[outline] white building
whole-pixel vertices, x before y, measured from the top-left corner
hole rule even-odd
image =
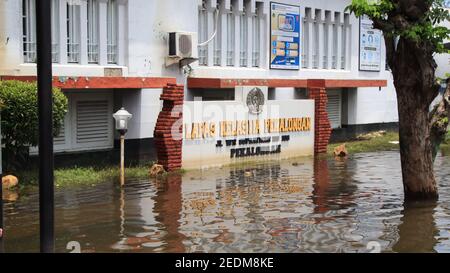
[[[359,18],[344,12],[350,0],[278,0],[277,2],[300,6],[301,18],[301,66],[299,70],[277,70],[269,68],[270,40],[270,1],[264,0],[52,0],[54,83],[67,94],[70,104],[62,135],[56,139],[56,151],[63,152],[112,149],[114,145],[113,112],[123,105],[133,116],[127,138],[130,144],[151,155],[153,132],[157,117],[161,109],[160,95],[163,87],[168,81],[186,85],[186,100],[192,100],[199,95],[206,100],[233,100],[235,86],[249,84],[269,86],[269,99],[299,99],[305,97],[307,90],[307,81],[315,79],[334,80],[328,91],[329,101],[328,110],[333,129],[347,128],[346,133],[393,124],[398,121],[396,96],[390,72],[385,69],[385,45],[381,42],[381,72],[359,71]],[[35,0],[0,0],[0,76],[4,79],[33,80],[36,73],[36,50],[34,4]],[[188,32],[197,34],[199,43],[207,41],[217,29],[217,36],[206,46],[195,48],[194,56],[199,60],[191,64],[189,77],[178,65],[166,66],[166,58],[169,53],[168,32]],[[216,25],[216,8],[220,11]]]

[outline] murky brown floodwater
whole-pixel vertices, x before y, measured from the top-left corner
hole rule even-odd
[[[301,159],[236,167],[227,167],[199,172],[189,172],[183,176],[172,177],[167,181],[128,181],[126,187],[122,192],[113,182],[106,182],[97,186],[56,192],[56,243],[58,252],[68,252],[66,246],[69,241],[80,241],[82,251],[87,252],[329,252],[367,252],[368,243],[381,246],[381,252],[450,252],[450,157],[440,156],[435,164],[440,187],[440,201],[436,203],[426,203],[404,206],[400,172],[399,154],[395,152],[382,152],[356,155],[346,161]],[[5,246],[7,252],[29,252],[38,250],[38,197],[35,193],[12,203],[7,203],[5,208],[7,235]]]

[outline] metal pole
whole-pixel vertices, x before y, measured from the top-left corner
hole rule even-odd
[[[3,241],[4,231],[3,224],[4,226],[3,219],[3,191],[2,187],[4,187],[1,185],[0,188],[0,253],[3,253],[4,251],[4,243]],[[4,175],[0,173],[0,180],[3,176]],[[1,153],[0,151],[0,155],[1,157]],[[3,184],[1,182],[0,183],[1,184]],[[0,163],[1,165],[1,160]],[[1,166],[0,168],[1,170]]]
[[[4,182],[0,182],[0,253],[3,253],[4,251],[4,244],[3,240],[4,232],[3,211],[3,183]],[[2,155],[1,132],[1,125],[0,127],[0,181],[2,181],[3,176],[2,167]],[[0,125],[1,123],[1,115],[0,117]]]
[[[124,161],[125,163],[124,154],[124,149],[125,135],[126,134],[122,133],[120,135],[120,147],[121,151],[120,160],[120,184],[122,188],[125,184],[125,166]]]
[[[54,166],[53,157],[53,139],[52,116],[52,69],[51,46],[51,0],[38,0],[36,4],[37,54],[37,71],[38,93],[39,119],[39,192],[40,224],[40,251],[44,253],[50,253],[54,252],[54,177],[53,170]]]

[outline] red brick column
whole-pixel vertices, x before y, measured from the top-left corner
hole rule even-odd
[[[309,98],[315,100],[315,145],[314,150],[316,154],[322,153],[326,153],[330,138],[332,130],[327,111],[327,105],[328,101],[327,94],[325,86],[325,82],[320,80],[315,80],[311,81],[308,81]]]
[[[154,138],[158,160],[158,164],[162,165],[166,171],[173,171],[181,169],[182,165],[182,139],[178,139],[182,134],[182,127],[178,129],[179,131],[172,132],[174,124],[179,120],[183,118],[182,111],[173,110],[177,106],[182,107],[184,100],[184,86],[182,85],[170,84],[163,88],[163,92],[160,98],[163,102],[163,108],[158,117],[154,134]],[[173,133],[181,134],[179,135],[173,135]]]

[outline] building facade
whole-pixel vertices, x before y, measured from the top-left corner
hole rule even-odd
[[[60,152],[94,151],[113,149],[116,137],[113,126],[112,113],[123,106],[133,115],[126,140],[149,157],[152,157],[154,130],[162,105],[160,98],[165,85],[177,83],[185,86],[185,100],[192,101],[199,97],[206,101],[217,100],[234,100],[235,87],[245,85],[268,86],[268,100],[294,100],[307,98],[312,85],[325,89],[328,97],[327,111],[331,126],[337,135],[341,132],[356,131],[364,127],[380,128],[397,122],[397,103],[390,70],[386,69],[384,43],[380,43],[381,47],[380,71],[360,71],[360,20],[344,10],[351,1],[306,0],[302,1],[280,0],[276,2],[300,7],[300,68],[292,70],[271,69],[271,1],[265,0],[52,0],[52,36],[54,85],[60,87],[69,98],[69,110],[61,135],[55,139],[55,151]],[[36,80],[35,0],[0,0],[0,79]],[[194,37],[192,63],[184,67],[168,62],[170,32],[192,33]]]

